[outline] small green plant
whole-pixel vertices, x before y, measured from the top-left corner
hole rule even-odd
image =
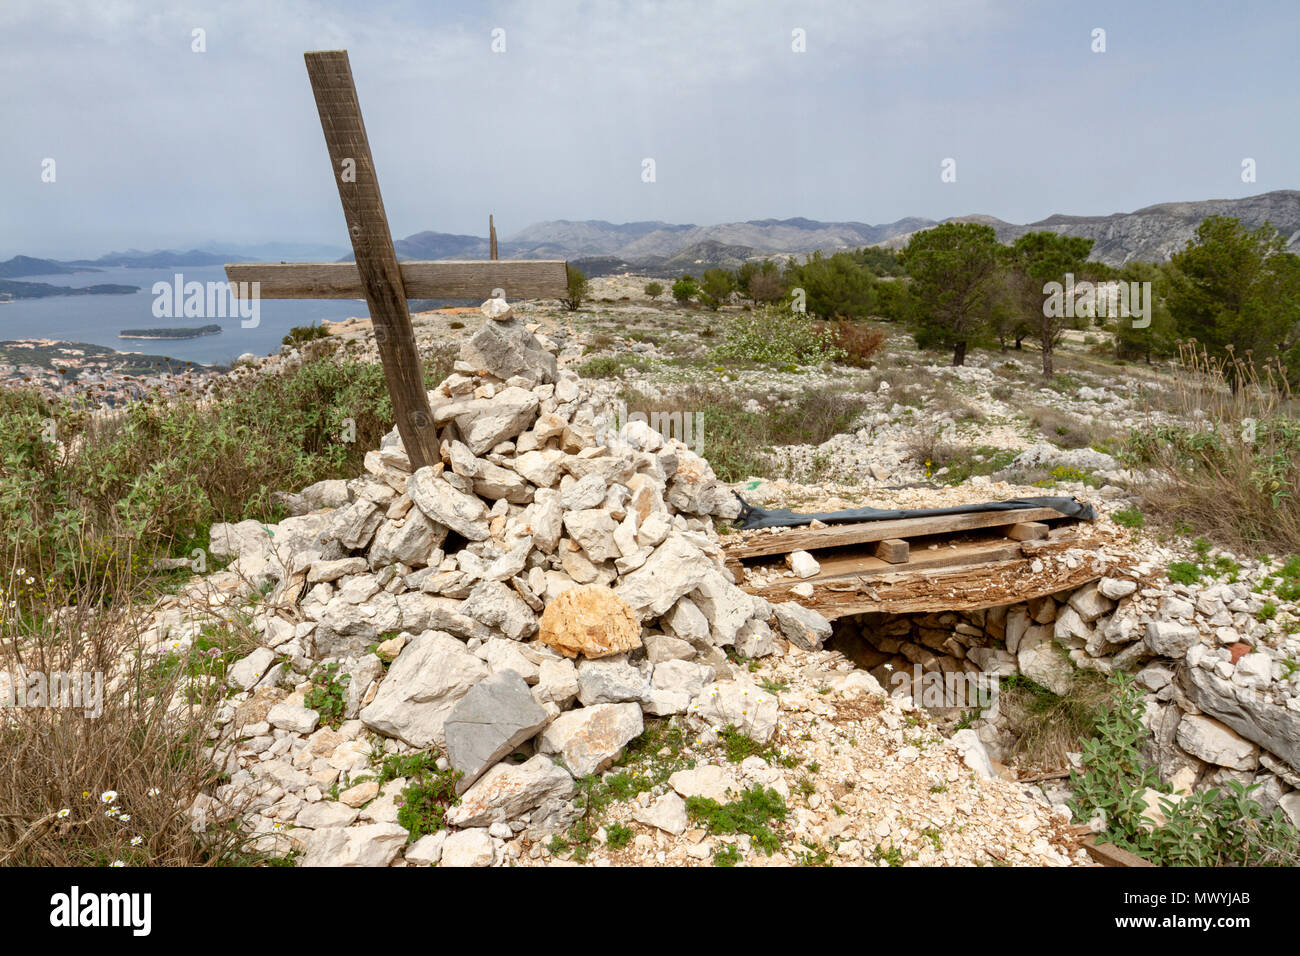
[[[308,342],[329,337],[330,333],[329,328],[313,324],[308,326],[298,326],[291,328],[288,334],[283,337],[282,344],[288,346],[296,346]]]
[[[605,843],[609,849],[615,851],[623,849],[631,843],[634,834],[631,828],[621,823],[615,823],[607,826]]]
[[[830,851],[819,843],[805,838],[800,844],[804,847],[804,851],[796,851],[795,856],[797,865],[803,867],[828,867],[832,865]]]
[[[337,729],[342,722],[346,707],[346,688],[351,679],[349,675],[338,676],[339,664],[332,662],[326,665],[317,665],[311,676],[314,686],[305,694],[304,703],[307,708],[319,712],[322,723]]]
[[[644,293],[653,301],[663,294],[664,288],[662,284],[656,281],[651,281],[646,284],[644,288]]]
[[[789,684],[784,681],[776,681],[769,677],[764,677],[761,682],[763,689],[774,696],[789,689]]]
[[[885,863],[891,867],[902,867],[906,859],[900,849],[892,846],[884,847],[878,844],[874,850],[872,856],[873,861],[877,863]]]
[[[1124,527],[1132,529],[1140,529],[1144,527],[1145,522],[1145,518],[1142,512],[1135,507],[1130,506],[1113,512],[1112,518],[1118,524]]]
[[[1073,771],[1069,783],[1075,795],[1069,806],[1079,820],[1089,820],[1100,815],[1105,828],[1097,841],[1111,843],[1161,865],[1222,866],[1295,865],[1300,862],[1300,837],[1279,808],[1267,817],[1250,795],[1252,788],[1231,780],[1226,791],[1214,788],[1177,799],[1160,798],[1160,809],[1167,822],[1157,827],[1149,817],[1144,793],[1149,789],[1165,792],[1153,768],[1142,758],[1139,747],[1148,733],[1141,720],[1145,707],[1134,679],[1119,673],[1112,678],[1115,699],[1096,721],[1096,737],[1084,743],[1082,755],[1083,772]]]
[[[691,797],[686,800],[688,817],[714,834],[748,834],[754,846],[769,856],[781,845],[781,835],[770,826],[785,820],[788,811],[784,801],[778,792],[770,788],[754,787],[743,792],[737,800],[723,805],[709,798]]]
[[[713,856],[713,864],[718,867],[734,867],[741,861],[742,856],[738,847],[734,844],[722,844],[715,849]]]
[[[455,789],[456,782],[461,776],[460,772],[452,770],[441,771],[426,766],[423,770],[416,772],[402,792],[398,812],[397,822],[409,831],[408,842],[414,842],[423,836],[445,828],[445,816],[448,809],[459,802]]]
[[[1190,585],[1199,581],[1202,575],[1202,569],[1196,562],[1176,561],[1170,564],[1167,569],[1167,575],[1170,581],[1177,584]]]

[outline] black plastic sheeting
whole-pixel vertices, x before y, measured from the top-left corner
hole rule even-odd
[[[1045,507],[1054,509],[1065,515],[1087,521],[1095,520],[1097,514],[1092,506],[1073,497],[1034,497],[942,508],[922,509],[884,509],[868,508],[848,509],[834,512],[803,514],[784,509],[769,510],[749,504],[737,493],[742,507],[741,513],[735,520],[736,528],[745,529],[804,526],[816,519],[827,524],[846,523],[962,514]]]

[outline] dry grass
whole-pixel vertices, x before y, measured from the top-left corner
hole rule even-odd
[[[1191,344],[1180,349],[1181,373],[1163,400],[1180,420],[1197,423],[1191,426],[1152,425],[1129,438],[1125,452],[1133,463],[1156,470],[1162,479],[1142,490],[1143,512],[1163,517],[1166,524],[1183,525],[1233,548],[1253,547],[1288,552],[1300,551],[1300,504],[1295,495],[1300,486],[1300,404],[1292,394],[1280,369],[1267,367],[1259,374],[1244,362],[1218,362]]]
[[[1037,430],[1052,443],[1066,449],[1075,449],[1095,446],[1114,439],[1117,434],[1114,429],[1105,426],[1087,422],[1078,416],[1046,406],[1034,405],[1026,409],[1030,421]]]
[[[206,679],[202,671],[212,669],[213,658],[175,657],[164,660],[141,650],[138,615],[129,610],[140,596],[125,577],[98,582],[96,595],[74,594],[61,608],[26,576],[15,578],[12,555],[5,555],[0,566],[11,570],[5,592],[18,595],[0,625],[0,673],[28,675],[22,689],[29,705],[41,678],[60,673],[102,673],[102,698],[92,691],[78,701],[48,696],[44,705],[0,708],[0,865],[41,866],[107,866],[119,861],[129,866],[185,866],[253,863],[258,859],[234,827],[193,827],[189,811],[199,794],[212,794],[223,778],[210,750],[226,743],[215,731],[214,715],[224,696],[219,677]]]
[[[1066,753],[1080,751],[1083,742],[1093,736],[1096,717],[1111,699],[1111,690],[1104,676],[1095,671],[1077,670],[1068,695],[1058,696],[1023,676],[1003,680],[999,694],[999,710],[1005,715],[1008,727],[1019,738],[1012,752],[1022,766],[1054,769],[1068,767]]]

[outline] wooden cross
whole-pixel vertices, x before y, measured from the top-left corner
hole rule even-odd
[[[509,299],[563,297],[567,290],[567,266],[563,260],[495,261],[397,261],[346,51],[307,51],[305,60],[353,246],[355,263],[231,263],[224,267],[233,290],[247,290],[254,281],[260,284],[258,295],[267,298],[362,298],[366,300],[400,436],[413,469],[439,462],[438,444],[407,304],[407,298],[488,298],[501,292]]]

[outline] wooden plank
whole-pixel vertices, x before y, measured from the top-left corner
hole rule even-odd
[[[874,556],[891,564],[908,563],[910,547],[907,541],[896,539],[886,539],[876,543],[873,552]]]
[[[1012,540],[1021,541],[1044,539],[1048,536],[1049,526],[1040,522],[1029,521],[1015,524],[1006,530],[1006,536]]]
[[[1015,561],[1023,557],[1019,544],[1001,538],[989,541],[967,542],[954,546],[942,546],[934,551],[927,549],[910,551],[910,561],[904,566],[893,564],[869,554],[836,554],[822,559],[820,573],[802,581],[820,587],[848,580],[866,579],[883,575],[904,575],[957,566],[994,561]],[[784,579],[774,585],[802,583],[795,579]]]
[[[354,252],[355,262],[369,310],[399,433],[413,470],[438,462],[438,442],[426,393],[423,372],[406,303],[407,295],[392,240],[346,50],[306,52],[305,60]]]
[[[787,553],[796,550],[812,550],[893,539],[900,539],[1010,525],[1027,521],[1058,519],[1068,517],[1050,508],[1027,508],[993,512],[976,512],[961,514],[862,522],[815,529],[801,529],[758,536],[726,548],[728,556],[741,560],[754,557]]]
[[[1035,577],[1030,571],[1028,561],[996,561],[916,572],[904,572],[864,579],[855,587],[846,575],[837,586],[818,586],[812,599],[801,599],[778,587],[744,589],[776,603],[791,600],[818,611],[829,620],[866,613],[903,613],[969,610],[1012,604],[1076,588],[1101,577],[1103,573],[1084,567]],[[1016,578],[1014,585],[1008,586],[1008,576]]]
[[[567,293],[567,274],[565,260],[541,260],[411,261],[398,263],[402,284],[407,298],[443,298],[488,299],[500,288],[508,301],[535,298],[560,298]],[[230,263],[225,266],[226,275],[237,295],[241,290],[239,283],[259,282],[258,296],[269,299],[365,299],[365,288],[356,264],[345,263]],[[251,289],[245,285],[242,291],[251,294]]]
[[[1083,847],[1090,857],[1107,867],[1150,867],[1155,866],[1152,862],[1114,845],[1097,843],[1094,837],[1088,837],[1083,840]]]
[[[494,223],[494,217],[491,213],[489,219],[489,260],[499,260],[497,236]]]

